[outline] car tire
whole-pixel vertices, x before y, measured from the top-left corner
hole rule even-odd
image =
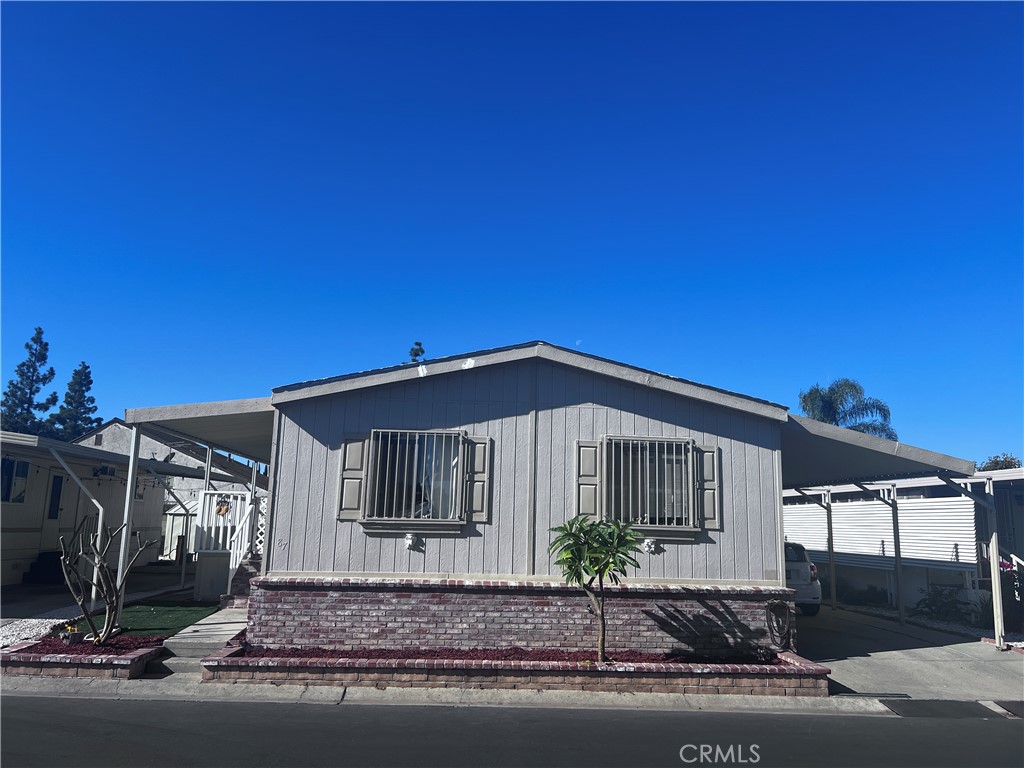
[[[799,607],[802,614],[806,616],[814,616],[818,614],[820,610],[820,605],[816,604],[801,604]]]

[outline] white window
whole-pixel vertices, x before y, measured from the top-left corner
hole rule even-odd
[[[30,463],[24,460],[7,458],[3,458],[0,467],[0,501],[12,503],[23,503],[25,500]]]

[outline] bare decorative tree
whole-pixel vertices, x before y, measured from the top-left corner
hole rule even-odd
[[[105,525],[105,536],[101,547],[98,532],[86,537],[83,529],[86,519],[82,519],[72,536],[72,549],[67,547],[62,535],[59,540],[61,548],[61,566],[66,583],[80,609],[91,631],[93,645],[104,645],[120,625],[120,615],[128,573],[144,550],[156,544],[156,540],[143,542],[140,534],[136,533],[138,549],[120,575],[107,563],[106,555],[114,539],[124,532],[125,524],[112,531]],[[94,586],[103,601],[105,608],[103,627],[98,629],[89,609],[85,605],[87,597]]]

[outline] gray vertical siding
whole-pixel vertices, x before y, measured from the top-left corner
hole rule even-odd
[[[558,575],[548,548],[551,527],[562,524],[575,513],[575,442],[614,434],[688,438],[722,449],[723,531],[702,532],[694,541],[664,542],[661,553],[641,556],[640,579],[769,581],[766,571],[778,570],[779,510],[781,495],[774,472],[780,448],[779,424],[763,418],[551,362],[527,360],[281,404],[273,491],[274,540],[271,567],[276,572],[358,572],[450,574]],[[402,535],[366,533],[357,521],[337,521],[341,447],[346,436],[365,435],[374,429],[455,429],[493,438],[490,524],[467,524],[462,535],[429,537],[423,552],[407,551]],[[536,464],[535,541],[532,561],[530,533],[531,455]]]

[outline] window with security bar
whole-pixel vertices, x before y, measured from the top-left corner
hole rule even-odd
[[[419,431],[373,430],[370,442],[370,480],[364,516],[367,520],[452,521],[463,520],[462,489],[464,482],[464,439],[462,433],[447,431]]]
[[[695,525],[693,507],[694,447],[693,442],[610,437],[606,439],[604,475],[606,494],[606,515],[611,519],[642,526],[660,526],[674,528],[690,528]]]

